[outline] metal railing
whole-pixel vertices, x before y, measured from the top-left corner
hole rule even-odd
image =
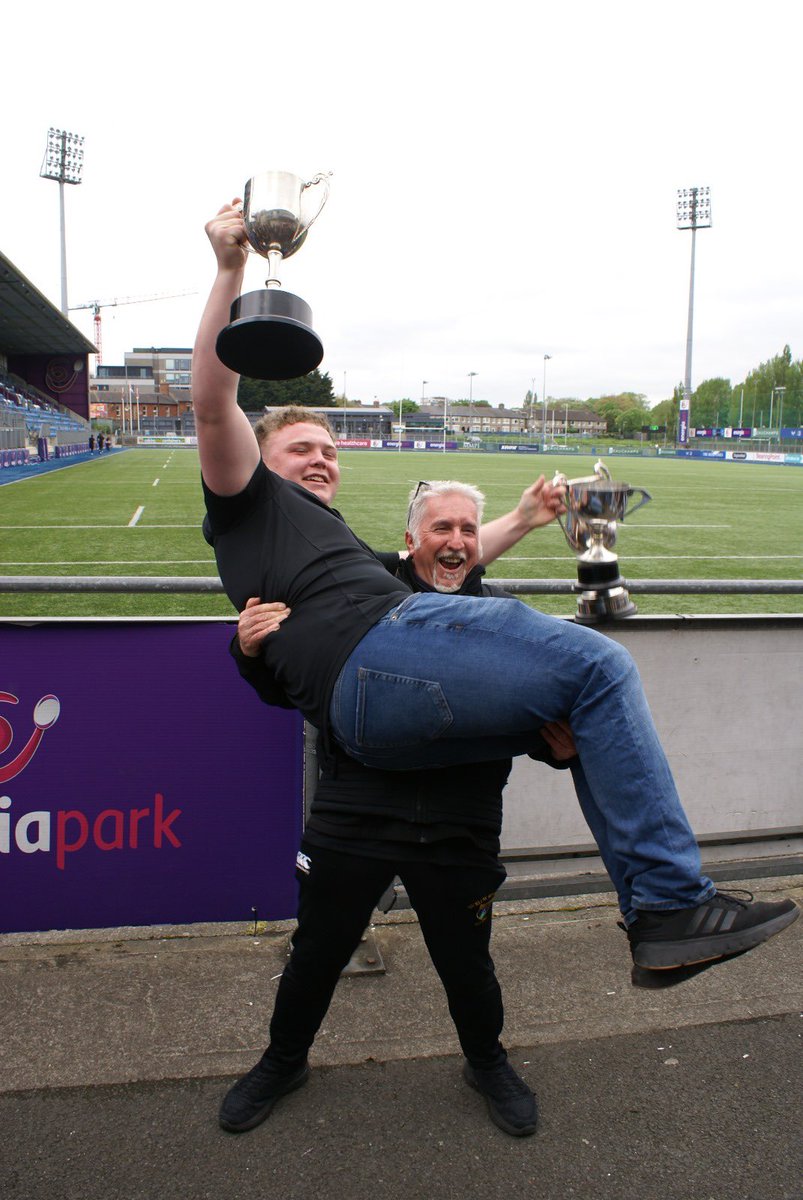
[[[0,576],[0,593],[169,593],[208,594],[223,593],[223,585],[217,576],[48,576]],[[785,579],[697,579],[691,580],[645,579],[625,581],[627,588],[632,594],[653,595],[779,595],[784,594],[803,595],[803,580]],[[574,580],[535,579],[528,580],[492,578],[490,582],[514,594],[527,595],[573,595],[577,589]]]

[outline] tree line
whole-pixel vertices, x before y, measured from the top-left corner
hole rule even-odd
[[[691,396],[691,421],[693,427],[727,427],[774,428],[803,426],[803,360],[793,360],[790,347],[785,345],[782,352],[751,370],[745,379],[735,384],[723,377],[708,379],[698,385]],[[608,434],[631,437],[647,426],[665,426],[672,435],[677,428],[682,385],[678,383],[671,397],[650,408],[643,393],[630,392],[579,399],[552,401],[550,406],[563,410],[567,404],[573,409],[584,408],[605,418]],[[241,379],[238,397],[240,405],[247,411],[260,411],[265,407],[296,405],[319,407],[335,407],[346,403],[345,396],[336,397],[330,376],[317,370],[301,378],[279,382]],[[527,391],[521,407],[539,417],[541,402],[534,392]],[[391,400],[391,406],[398,410],[400,404],[404,413],[415,412],[418,406],[412,399]],[[484,407],[489,402],[476,399],[474,407]]]
[[[790,347],[786,345],[782,352],[751,370],[744,379],[735,384],[723,377],[703,380],[692,393],[690,407],[692,427],[705,428],[739,427],[744,428],[776,429],[803,426],[803,360],[793,360]],[[629,437],[650,426],[665,427],[672,437],[677,429],[683,387],[680,383],[675,386],[672,396],[650,408],[644,394],[629,392],[568,402],[572,408],[585,408],[606,419],[608,434]],[[534,405],[538,402],[529,391],[524,401]]]
[[[774,429],[803,426],[803,360],[793,360],[790,347],[786,345],[782,352],[750,371],[744,380],[732,385],[729,379],[719,377],[703,381],[694,391],[691,398],[691,426],[716,428],[735,427]],[[650,412],[651,417],[657,416],[676,428],[682,387],[678,384],[672,398],[654,407]]]

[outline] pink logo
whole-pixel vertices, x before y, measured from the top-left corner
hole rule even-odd
[[[32,759],[46,731],[54,725],[60,715],[60,701],[54,695],[46,695],[40,699],[34,707],[33,718],[35,727],[26,744],[11,761],[0,765],[0,784],[7,782],[20,774]],[[12,727],[4,717],[0,717],[0,755],[10,747],[14,736]],[[19,699],[10,693],[0,692],[0,702],[18,705]]]

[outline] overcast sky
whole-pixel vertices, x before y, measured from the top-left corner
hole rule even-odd
[[[50,2],[12,6],[4,17],[0,249],[58,306],[60,299],[58,184],[38,177],[51,124],[86,137],[82,185],[65,188],[70,305],[197,290],[195,296],[102,308],[103,362],[116,363],[134,346],[191,346],[214,265],[203,224],[255,174],[275,168],[306,177],[332,170],[331,197],[303,247],[284,267],[284,286],[309,302],[335,390],[364,403],[427,395],[467,397],[472,370],[474,398],[516,406],[533,384],[541,397],[545,353],[547,395],[566,399],[634,389],[657,403],[684,374],[691,234],[676,229],[677,189],[710,186],[713,228],[697,233],[693,384],[718,374],[736,381],[790,343],[795,358],[803,356],[800,53],[803,7],[797,0],[667,2],[407,0],[402,4],[329,0],[255,4]],[[267,264],[254,256],[244,290],[262,287]],[[70,317],[91,338],[91,310]]]

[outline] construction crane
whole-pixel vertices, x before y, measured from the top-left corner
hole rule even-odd
[[[94,329],[94,341],[96,348],[97,364],[102,363],[102,340],[101,309],[108,307],[157,301],[197,294],[193,289],[176,293],[131,297],[117,298],[107,301],[95,301],[91,303],[69,306],[69,311],[87,310],[91,309],[93,313]]]

